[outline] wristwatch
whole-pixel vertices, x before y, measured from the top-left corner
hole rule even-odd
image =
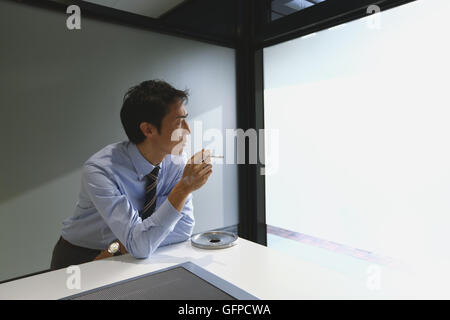
[[[107,251],[114,256],[118,256],[121,255],[120,248],[120,244],[118,240],[114,240],[113,242],[109,244]]]

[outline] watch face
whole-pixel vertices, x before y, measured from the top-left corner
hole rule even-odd
[[[110,254],[114,254],[119,251],[120,247],[120,246],[118,242],[115,242],[111,243],[108,249],[108,251]]]

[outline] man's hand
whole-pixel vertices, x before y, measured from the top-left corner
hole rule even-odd
[[[202,151],[198,152],[192,156],[185,166],[182,177],[170,193],[168,197],[169,201],[177,211],[181,212],[185,204],[185,202],[189,194],[203,186],[207,181],[212,172],[212,168],[210,155],[210,151],[202,149]]]
[[[209,177],[212,173],[212,167],[210,155],[210,150],[206,150],[202,149],[202,151],[198,152],[191,157],[187,163],[184,169],[183,175],[179,183],[181,183],[190,193],[202,187],[207,181]]]

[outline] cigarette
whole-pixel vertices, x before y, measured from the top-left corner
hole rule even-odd
[[[224,156],[220,155],[210,155],[211,158],[224,158]]]

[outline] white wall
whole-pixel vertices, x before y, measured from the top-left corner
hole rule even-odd
[[[191,95],[187,109],[192,119],[203,120],[203,128],[236,128],[235,65],[234,50],[83,17],[81,31],[66,30],[66,14],[4,0],[0,4],[0,68],[1,72],[0,85],[0,136],[1,146],[0,169],[0,242],[3,248],[0,260],[0,280],[6,279],[49,268],[52,249],[59,236],[61,221],[72,214],[80,185],[80,168],[86,159],[105,145],[126,139],[120,123],[119,113],[124,93],[130,87],[142,81],[156,78],[163,79],[180,89],[190,88]],[[196,225],[194,232],[235,225],[238,221],[237,204],[237,167],[232,166],[217,166],[207,186],[194,194]]]
[[[450,47],[448,39],[450,2],[446,0],[418,1],[383,12],[380,20],[362,19],[303,38],[297,39],[264,49],[265,87],[265,127],[280,129],[280,170],[266,179],[267,223],[273,225],[400,259],[427,261],[438,258],[450,259],[448,228],[450,224],[450,151],[449,147],[450,127],[450,97],[448,93],[448,76],[450,72]]]

